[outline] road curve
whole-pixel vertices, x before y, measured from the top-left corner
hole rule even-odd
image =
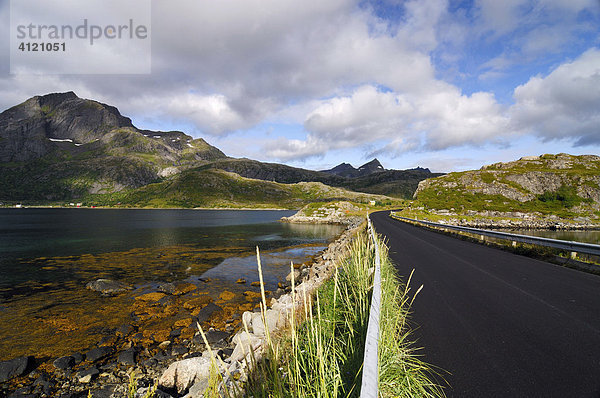
[[[390,249],[389,255],[404,279],[415,269],[411,284],[411,292],[424,285],[413,304],[411,322],[413,333],[425,361],[448,372],[442,374],[449,385],[446,390],[448,397],[600,397],[600,277],[458,239],[391,219],[386,212],[377,212],[370,216],[377,233],[384,235]]]

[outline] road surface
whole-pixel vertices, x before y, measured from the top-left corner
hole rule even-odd
[[[390,257],[404,279],[415,269],[411,284],[412,292],[423,286],[412,307],[411,325],[414,329],[413,333],[425,361],[446,371],[443,376],[450,386],[445,389],[448,397],[600,397],[600,277],[451,237],[391,219],[386,211],[371,215],[376,231],[384,236],[390,249]]]

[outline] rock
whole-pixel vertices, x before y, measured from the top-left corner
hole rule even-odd
[[[230,363],[233,365],[230,367],[230,371],[236,366],[237,366],[236,362],[240,362],[245,358],[250,361],[249,355],[251,350],[255,353],[255,359],[258,355],[257,350],[262,346],[262,339],[254,334],[245,331],[241,331],[233,337],[232,342],[236,345],[230,357]]]
[[[148,293],[135,297],[135,300],[137,300],[145,302],[156,302],[160,300],[166,296],[164,293],[156,292],[151,292],[153,293]]]
[[[124,337],[135,331],[135,329],[132,325],[128,324],[124,324],[124,325],[119,326],[116,331],[116,335],[122,337]]]
[[[214,312],[222,311],[221,307],[213,303],[209,303],[196,314],[197,320],[201,323],[206,321],[211,317]]]
[[[251,286],[258,287],[260,286],[260,282],[259,281],[255,281],[251,283]]]
[[[177,345],[173,347],[171,352],[173,356],[182,356],[188,353],[190,351],[185,346],[181,345]]]
[[[198,297],[193,298],[187,301],[183,304],[183,307],[188,310],[192,310],[197,308],[199,307],[201,308],[212,302],[212,298],[208,295],[205,294]]]
[[[158,291],[166,294],[173,295],[175,291],[175,285],[172,283],[166,282],[162,282],[158,284],[157,289]]]
[[[176,389],[179,394],[183,394],[189,390],[192,386],[198,383],[207,383],[210,376],[210,368],[211,362],[209,358],[203,356],[186,359],[172,363],[162,375],[158,382],[159,386],[169,389]],[[197,396],[201,396],[202,392],[197,391]]]
[[[39,391],[44,395],[49,396],[51,391],[52,385],[52,384],[45,375],[41,375],[34,381],[33,385],[38,388],[36,388],[35,391]]]
[[[63,356],[53,361],[53,366],[58,369],[63,370],[69,369],[73,367],[75,364],[75,359],[71,356]]]
[[[244,284],[246,283],[246,279],[242,278],[240,278],[235,282],[239,284]]]
[[[171,341],[167,340],[162,342],[158,345],[158,348],[162,350],[166,350],[171,344]]]
[[[280,319],[284,319],[281,317],[279,312],[271,309],[270,309],[265,312],[265,319],[269,332],[272,333],[281,322]],[[261,313],[252,313],[252,330],[254,334],[258,336],[262,336],[266,334],[265,327]]]
[[[299,281],[300,277],[301,274],[299,270],[295,269],[294,269],[293,273],[291,272],[285,277],[286,281],[291,282],[292,280],[292,274],[294,278],[294,281],[297,283]]]
[[[260,292],[246,291],[242,294],[249,300],[252,300],[256,298],[260,298],[261,297],[261,293]]]
[[[193,291],[197,289],[197,285],[190,283],[185,282],[181,282],[176,284],[175,285],[175,289],[173,293],[175,295],[182,295]]]
[[[130,348],[126,350],[121,352],[118,356],[118,362],[124,365],[130,366],[134,366],[136,363],[135,358],[136,352],[134,348]]]
[[[121,395],[116,391],[118,386],[114,385],[104,385],[99,388],[94,390],[93,391],[91,395],[94,398],[113,398]]]
[[[23,387],[18,389],[11,394],[6,397],[7,398],[37,398],[37,395],[35,395],[31,394],[30,388],[26,387]]]
[[[27,356],[17,358],[7,361],[0,362],[0,383],[1,383],[16,377],[22,376],[26,371],[33,361],[33,357]]]
[[[219,297],[221,300],[228,301],[233,300],[231,299],[235,298],[235,294],[233,292],[227,291],[223,291],[220,295]]]
[[[95,281],[89,282],[85,288],[102,293],[104,295],[112,295],[120,293],[128,290],[132,290],[132,287],[124,283],[115,281],[108,279],[98,279]]]
[[[212,344],[216,344],[226,339],[230,336],[229,333],[217,330],[209,330],[209,331],[205,333],[208,343],[212,345]]]
[[[78,372],[76,376],[79,382],[85,384],[89,383],[100,373],[98,369],[94,367]]]
[[[227,358],[231,356],[233,352],[233,349],[231,348],[224,348],[220,350],[219,350],[217,354],[219,357],[223,358]]]
[[[152,398],[173,398],[172,395],[171,395],[164,391],[160,389],[157,389],[154,394],[154,397]]]
[[[84,360],[84,355],[78,352],[74,352],[76,353],[72,353],[70,356],[74,358],[75,364],[76,365],[80,363]]]
[[[87,361],[94,362],[107,356],[111,354],[112,354],[113,350],[112,347],[104,346],[103,347],[99,347],[91,349],[91,350],[86,353],[85,357]]]

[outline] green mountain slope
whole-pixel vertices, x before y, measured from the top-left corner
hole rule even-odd
[[[491,164],[479,170],[454,173],[421,182],[414,196],[419,202],[431,209],[446,209],[459,212],[474,211],[521,212],[538,212],[542,214],[551,214],[567,217],[588,216],[596,218],[600,215],[600,157],[593,155],[576,156],[564,154],[522,158],[515,162]]]
[[[302,182],[294,184],[285,184],[241,177],[237,174],[206,166],[200,168],[186,170],[163,181],[147,185],[138,189],[126,191],[111,195],[91,195],[86,198],[86,203],[98,205],[116,205],[142,207],[182,207],[186,208],[203,207],[216,207],[241,208],[245,207],[262,208],[287,208],[294,209],[299,208],[308,203],[320,201],[347,200],[363,203],[371,201],[386,202],[391,203],[391,198],[383,196],[352,192],[344,189],[330,187],[318,182]]]

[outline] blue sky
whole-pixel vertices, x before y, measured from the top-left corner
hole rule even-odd
[[[462,1],[428,0],[409,1],[291,0],[175,0],[167,2],[152,1],[152,73],[148,75],[97,75],[9,74],[6,57],[0,68],[0,106],[5,109],[34,95],[71,90],[84,97],[115,105],[139,127],[151,129],[179,129],[219,147],[228,155],[282,163],[313,169],[325,169],[345,161],[358,166],[375,156],[388,168],[428,167],[435,171],[470,170],[492,162],[513,160],[523,156],[557,152],[600,154],[600,2],[596,0],[484,0]],[[0,1],[0,18],[7,23],[9,1]],[[8,52],[8,39],[0,42],[0,51]]]

